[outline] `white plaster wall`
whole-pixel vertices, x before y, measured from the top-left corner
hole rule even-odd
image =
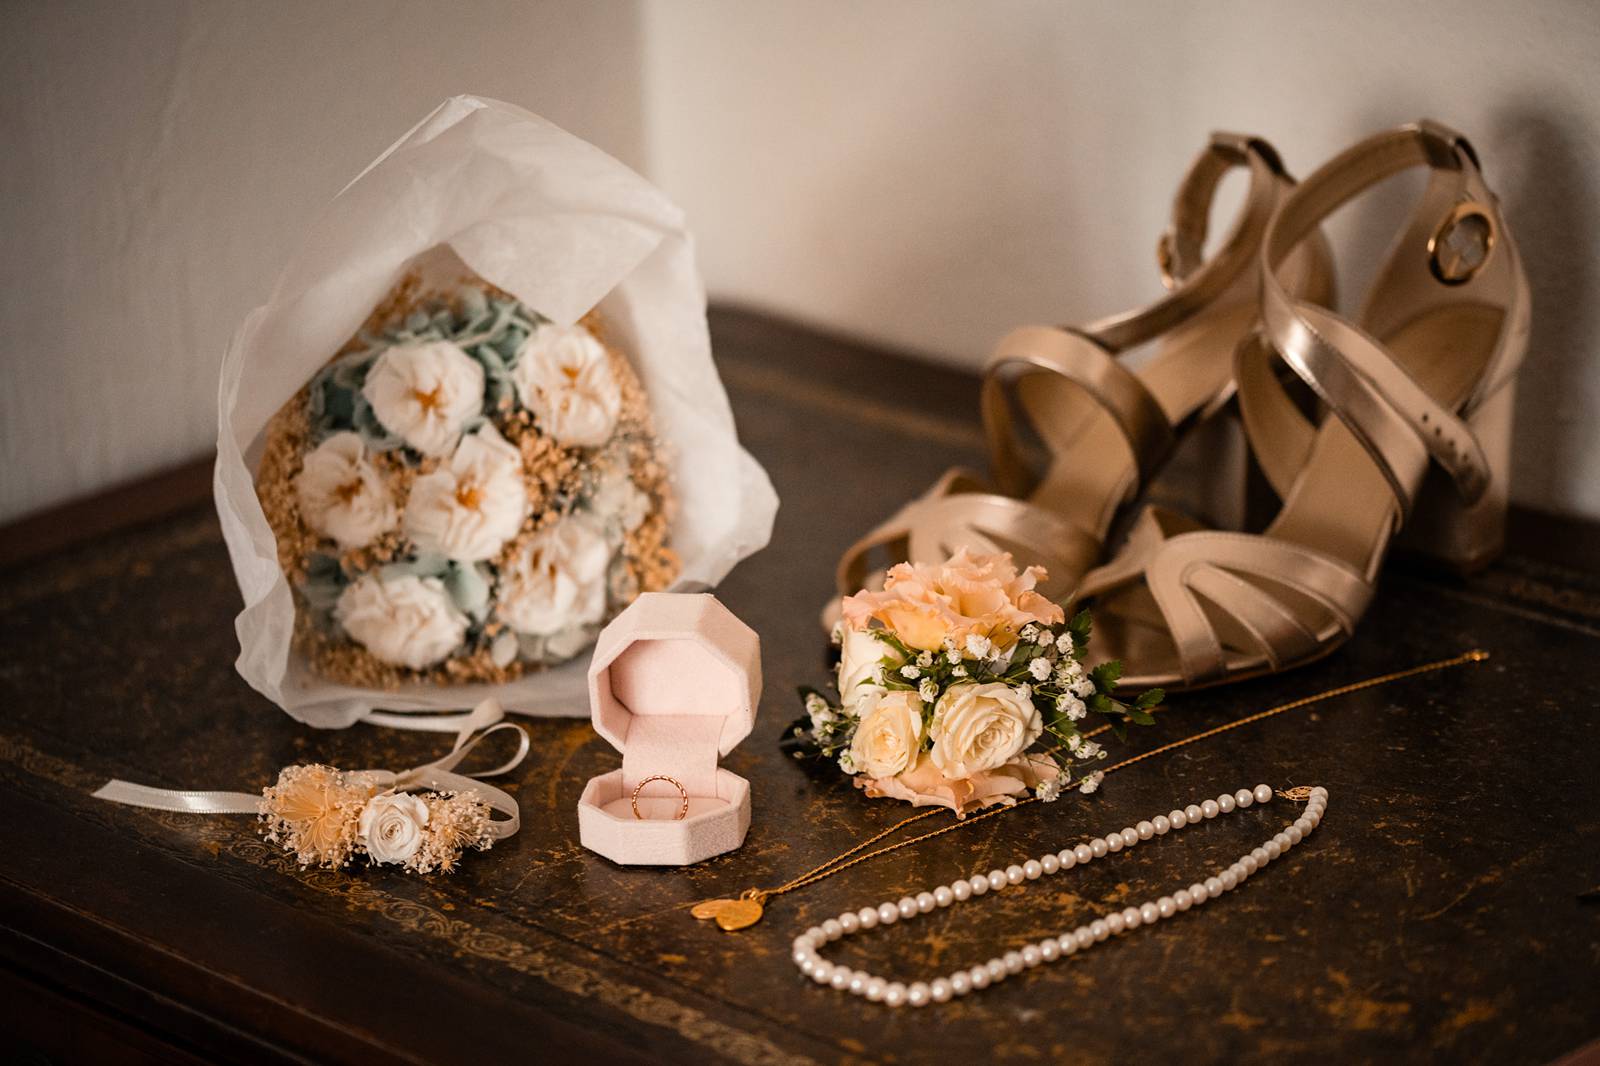
[[[495,96],[536,110],[637,166],[642,158],[639,15],[633,2],[486,2],[451,4],[295,0],[256,4],[168,0],[6,3],[0,43],[0,501],[0,520],[204,454],[214,444],[218,364],[228,338],[246,313],[263,300],[303,229],[301,222],[445,97],[465,91]]]
[[[1583,0],[1401,4],[1373,0],[1114,4],[1036,0],[624,0],[527,3],[273,2],[73,0],[7,4],[0,56],[0,520],[201,454],[213,442],[216,365],[232,328],[263,297],[298,236],[297,223],[443,97],[466,90],[502,97],[542,113],[644,170],[688,209],[712,295],[970,365],[1003,330],[1023,321],[1069,321],[1142,302],[1158,293],[1152,253],[1177,176],[1212,127],[1266,134],[1299,173],[1363,133],[1430,113],[1473,136],[1516,224],[1536,290],[1534,346],[1522,393],[1514,496],[1527,504],[1600,518],[1600,202],[1600,6]],[[1359,280],[1393,213],[1374,202],[1336,227],[1347,281]]]
[[[1178,177],[1211,128],[1265,134],[1299,174],[1365,133],[1427,115],[1457,126],[1473,139],[1514,223],[1537,291],[1533,348],[1520,399],[1515,498],[1543,508],[1600,517],[1600,418],[1600,6],[1588,1],[1395,3],[1391,0],[1146,2],[847,0],[646,0],[647,124],[652,176],[689,211],[712,295],[779,311],[812,323],[975,366],[1001,332],[1021,322],[1079,320],[1151,299],[1160,291],[1152,254]],[[1349,293],[1386,240],[1394,213],[1372,201],[1334,227]]]

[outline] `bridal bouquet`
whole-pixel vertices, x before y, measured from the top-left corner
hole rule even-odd
[[[563,329],[509,295],[469,276],[450,292],[421,292],[416,274],[407,277],[352,342],[311,379],[270,424],[257,487],[297,602],[295,643],[320,675],[352,684],[387,685],[414,679],[497,682],[569,659],[590,644],[601,625],[642,591],[664,590],[678,574],[678,560],[666,542],[671,499],[646,397],[626,357],[608,344],[595,314]]]
[[[836,703],[815,690],[802,690],[807,717],[794,730],[804,749],[835,761],[868,795],[950,807],[959,815],[993,804],[1011,804],[1027,792],[1051,802],[1068,786],[1092,793],[1101,777],[1092,767],[1108,753],[1085,733],[1096,718],[1120,732],[1127,723],[1149,724],[1163,692],[1152,689],[1128,704],[1111,695],[1122,668],[1116,661],[1086,666],[1091,621],[1086,611],[1067,621],[1064,610],[1035,591],[1046,572],[1037,566],[1018,572],[1009,554],[975,554],[963,549],[941,566],[901,564],[890,570],[882,592],[860,592],[843,600],[843,617],[833,634],[840,650]]]

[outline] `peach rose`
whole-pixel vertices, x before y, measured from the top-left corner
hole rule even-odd
[[[921,650],[939,650],[948,640],[959,646],[971,635],[983,636],[1000,648],[1010,646],[1019,630],[1028,623],[1057,624],[1064,620],[1064,611],[1034,590],[1047,575],[1043,567],[1031,566],[1018,573],[1009,553],[975,554],[963,547],[946,563],[939,565],[901,563],[889,570],[882,592],[861,591],[843,600],[843,618],[850,628],[865,629],[874,619],[895,633],[906,645]]]
[[[1043,781],[1052,780],[1060,776],[1060,769],[1046,756],[1037,754],[1025,755],[1004,765],[957,780],[947,778],[925,753],[910,769],[891,777],[869,778],[864,775],[854,778],[857,787],[863,789],[870,798],[895,798],[918,806],[942,806],[952,809],[959,818],[978,809],[994,805],[1013,805]]]

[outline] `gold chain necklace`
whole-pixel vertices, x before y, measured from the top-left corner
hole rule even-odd
[[[735,898],[707,900],[693,906],[691,913],[699,920],[714,920],[721,929],[731,932],[754,925],[761,919],[767,900],[803,888],[875,858],[1040,801],[1035,796],[957,821],[950,825],[872,850],[862,852],[911,824],[944,813],[944,808],[935,808],[903,819],[800,875],[774,888],[748,888]],[[1335,687],[1313,695],[1296,699],[1166,744],[1107,766],[1102,773],[1110,774],[1143,761],[1286,712],[1340,696],[1425,674],[1489,659],[1488,652],[1477,649],[1453,657]],[[1103,725],[1085,735],[1091,737],[1111,728]]]

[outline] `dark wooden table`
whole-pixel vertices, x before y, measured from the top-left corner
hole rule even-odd
[[[1092,799],[1026,808],[881,859],[773,903],[763,924],[735,936],[693,922],[685,907],[709,896],[780,882],[908,813],[898,804],[865,801],[835,774],[797,764],[778,749],[800,684],[824,681],[826,648],[815,619],[840,548],[891,504],[978,450],[971,381],[736,311],[713,316],[716,345],[748,446],[767,465],[784,503],[771,547],[741,567],[719,593],[763,637],[767,686],[755,732],[726,762],[753,783],[755,822],[743,850],[686,870],[624,870],[579,847],[574,806],[583,781],[617,761],[584,719],[530,721],[536,755],[507,784],[524,805],[524,832],[446,878],[302,870],[255,836],[250,819],[170,816],[93,801],[88,793],[110,775],[181,787],[257,788],[290,761],[408,767],[442,752],[442,738],[362,727],[331,734],[298,726],[234,675],[236,588],[207,503],[8,571],[0,591],[0,1014],[14,1050],[30,1048],[59,1060],[398,1061],[841,1061],[1024,1063],[1052,1061],[1549,1061],[1600,1037],[1600,905],[1579,898],[1600,886],[1600,743],[1600,580],[1519,552],[1467,582],[1391,567],[1370,615],[1348,648],[1303,671],[1183,698],[1134,744],[1146,747],[1309,692],[1482,646],[1491,661],[1330,701],[1114,775]],[[1331,813],[1311,841],[1219,903],[937,1010],[896,1012],[810,985],[787,958],[790,938],[821,918],[1121,826],[1151,812],[1253,782],[1327,784]],[[1279,810],[1223,820],[1084,872],[1053,878],[862,941],[878,969],[941,973],[1076,923],[1098,908],[1168,892],[1256,841]]]

